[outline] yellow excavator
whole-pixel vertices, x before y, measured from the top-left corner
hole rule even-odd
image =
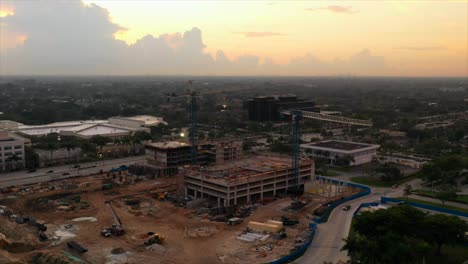
[[[149,232],[148,235],[150,236],[144,243],[145,246],[149,246],[155,244],[161,244],[163,243],[165,239],[164,236],[161,235],[153,232]]]

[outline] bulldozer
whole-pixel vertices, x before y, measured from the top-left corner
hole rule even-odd
[[[162,244],[164,241],[165,240],[164,236],[163,236],[159,234],[150,232],[149,234],[150,236],[144,243],[145,246],[149,246],[155,244]]]

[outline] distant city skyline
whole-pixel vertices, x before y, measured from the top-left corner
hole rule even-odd
[[[15,1],[3,0],[0,4],[0,75],[255,75],[310,76],[345,75],[366,76],[445,76],[468,77],[468,1],[231,1],[145,1],[73,0]]]

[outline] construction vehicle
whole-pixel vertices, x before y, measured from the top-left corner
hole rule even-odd
[[[285,216],[282,216],[281,219],[283,223],[284,226],[293,226],[299,223],[299,221],[294,219],[291,219]]]
[[[239,224],[243,222],[243,218],[236,217],[228,219],[227,224],[230,225],[235,225]]]
[[[109,228],[102,229],[101,231],[101,235],[105,237],[109,237],[113,235],[116,236],[120,236],[124,234],[125,232],[125,230],[122,223],[120,219],[117,215],[110,201],[106,201],[107,206],[111,209],[111,212],[114,220],[114,224]]]
[[[165,239],[164,236],[161,235],[156,233],[150,232],[147,234],[151,236],[144,242],[145,247],[146,246],[149,246],[155,244],[161,244],[163,243]]]
[[[81,253],[86,253],[88,250],[87,249],[83,247],[75,241],[71,241],[67,242],[67,244],[68,248],[76,250],[78,253],[83,254]]]
[[[111,183],[107,183],[102,185],[102,190],[109,190],[113,188],[113,185]]]

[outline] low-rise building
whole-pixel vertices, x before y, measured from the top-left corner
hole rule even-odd
[[[432,160],[431,159],[423,157],[413,155],[409,155],[400,153],[385,154],[387,153],[379,153],[377,157],[377,160],[381,163],[394,163],[418,169],[423,167],[426,163],[427,163]]]
[[[131,134],[137,131],[143,131],[150,132],[150,127],[162,124],[167,125],[162,118],[146,115],[138,115],[140,116],[124,117],[113,117],[106,120],[88,120],[74,121],[58,122],[42,125],[31,125],[33,126],[18,124],[14,125],[12,122],[2,124],[9,127],[13,130],[25,135],[34,136],[43,136],[48,134],[55,133],[62,135],[75,136],[83,138],[90,138],[97,135],[108,137],[119,137]]]
[[[25,167],[25,145],[31,144],[29,140],[12,133],[5,131],[0,131],[0,171],[5,171],[13,169]]]
[[[377,150],[380,146],[378,145],[354,142],[333,140],[328,140],[326,141],[322,141],[311,143],[301,144],[301,149],[303,153],[306,157],[313,158],[322,158],[328,160],[329,164],[335,165],[339,159],[349,159],[348,161],[350,166],[354,166],[363,164],[371,162],[377,155]]]
[[[204,166],[186,166],[183,171],[186,190],[186,196],[196,198],[202,198],[217,202],[219,206],[229,206],[258,201],[268,197],[274,197],[278,195],[286,195],[289,189],[295,185],[296,179],[293,174],[292,165],[290,158],[257,156],[253,157],[245,157],[239,160],[233,161],[227,163]],[[311,160],[301,160],[300,165],[299,184],[301,185],[314,177],[314,162]]]
[[[165,142],[157,142],[145,144],[145,148],[147,164],[160,169],[162,175],[171,175],[177,172],[177,168],[191,163],[191,146],[188,142],[170,141]],[[242,141],[230,140],[232,141],[203,141],[198,144],[197,157],[198,163],[202,165],[216,163],[218,164],[233,160],[239,159],[242,154]]]
[[[169,124],[162,119],[164,118],[147,115],[137,115],[139,116],[125,117],[119,117],[121,116],[109,118],[109,123],[115,125],[126,127],[136,128],[147,127],[157,126],[161,124],[165,125]]]

